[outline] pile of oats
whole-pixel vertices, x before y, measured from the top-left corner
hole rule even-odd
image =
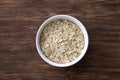
[[[43,30],[41,35],[40,42],[40,46],[42,51],[48,59],[49,59],[54,62],[62,64],[68,63],[72,61],[77,58],[80,54],[84,46],[84,37],[82,32],[78,26],[74,23],[68,20],[62,19],[58,20],[53,21],[47,25],[46,26]]]

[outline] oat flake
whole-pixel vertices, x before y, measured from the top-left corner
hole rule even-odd
[[[40,46],[42,50],[42,51],[48,59],[49,59],[54,62],[62,64],[68,63],[72,61],[77,58],[80,54],[84,46],[84,37],[82,32],[80,28],[74,23],[68,20],[62,19],[58,20],[55,20],[48,24],[46,26],[43,30],[41,35],[40,42]]]

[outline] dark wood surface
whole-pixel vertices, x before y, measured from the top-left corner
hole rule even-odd
[[[120,80],[120,0],[66,0],[0,0],[0,80]],[[86,54],[82,60],[73,66],[65,68],[57,68],[49,65],[42,60],[38,54],[36,49],[35,42],[36,33],[39,27],[42,23],[43,21],[52,16],[59,14],[65,14],[73,16],[82,21],[84,25],[85,25],[88,32],[90,41],[89,46],[89,48]]]

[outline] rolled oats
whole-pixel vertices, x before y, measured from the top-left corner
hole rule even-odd
[[[40,40],[40,46],[42,50],[42,51],[48,59],[49,59],[54,62],[62,64],[68,63],[72,61],[77,58],[80,54],[84,46],[84,37],[82,32],[80,28],[74,23],[68,20],[62,19],[61,20],[57,20],[50,22],[52,23],[47,24],[45,28],[43,29]]]

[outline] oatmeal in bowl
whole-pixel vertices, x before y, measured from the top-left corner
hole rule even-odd
[[[38,52],[44,61],[50,64],[51,65],[58,67],[65,67],[70,66],[76,63],[80,60],[81,60],[84,55],[86,52],[88,45],[88,36],[87,32],[85,28],[80,21],[79,21],[75,18],[71,16],[65,15],[56,15],[46,20],[40,27],[37,33],[36,40],[36,45]]]

